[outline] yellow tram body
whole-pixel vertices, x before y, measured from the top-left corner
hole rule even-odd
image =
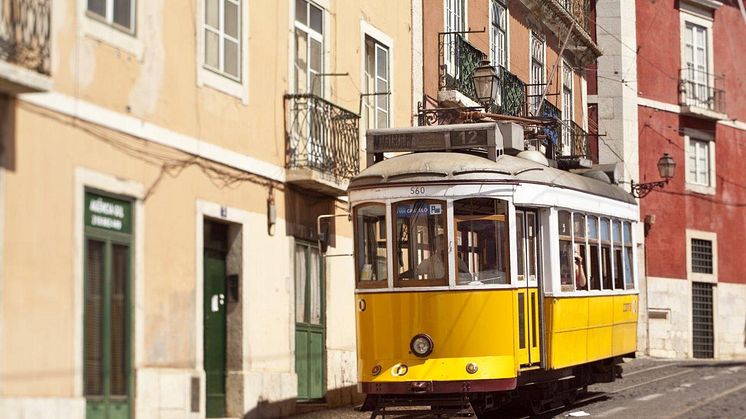
[[[594,382],[614,380],[621,372],[622,356],[634,355],[637,344],[638,291],[635,270],[636,250],[634,228],[639,215],[635,199],[615,185],[594,176],[582,176],[553,168],[542,158],[500,155],[488,144],[498,136],[496,124],[475,124],[488,132],[485,157],[461,153],[441,152],[405,154],[373,164],[387,149],[368,139],[368,168],[350,181],[350,199],[354,228],[358,370],[359,389],[368,395],[363,409],[380,413],[388,405],[438,405],[450,397],[457,404],[465,401],[477,411],[486,411],[516,399],[544,404],[573,399],[576,393]],[[390,137],[387,130],[381,130],[381,145],[400,145],[399,137]],[[447,129],[438,127],[425,138],[430,142]]]

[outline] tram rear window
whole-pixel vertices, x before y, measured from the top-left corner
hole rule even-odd
[[[355,238],[356,271],[357,287],[362,288],[372,288],[385,287],[387,283],[386,223],[386,209],[384,204],[366,204],[356,207],[354,212],[355,216],[354,220]]]
[[[406,200],[391,205],[395,221],[395,227],[393,240],[394,246],[394,278],[395,286],[401,287],[414,286],[437,286],[448,285],[447,233],[446,214],[446,202],[437,200]]]

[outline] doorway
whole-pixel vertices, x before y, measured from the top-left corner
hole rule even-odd
[[[321,255],[317,246],[307,243],[297,242],[295,246],[294,266],[295,286],[295,310],[296,314],[295,341],[296,372],[298,376],[298,400],[316,400],[324,397],[325,361],[325,336],[324,277],[323,265]]]
[[[203,338],[206,402],[206,417],[226,417],[227,321],[226,298],[227,259],[228,249],[228,224],[210,220],[204,220],[203,261],[204,276],[203,293]]]

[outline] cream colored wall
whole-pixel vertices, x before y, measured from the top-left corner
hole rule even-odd
[[[164,146],[144,141],[34,106],[20,99],[15,120],[15,169],[3,172],[6,191],[4,246],[0,315],[3,321],[0,369],[3,379],[0,396],[80,396],[80,338],[72,333],[79,307],[75,307],[75,264],[83,253],[74,243],[76,216],[75,172],[78,167],[143,184],[147,194],[144,209],[144,239],[143,276],[134,280],[143,287],[142,312],[141,368],[188,371],[198,368],[197,327],[195,300],[196,255],[195,206],[197,201],[215,202],[251,213],[253,231],[245,231],[255,252],[245,265],[250,283],[245,342],[249,343],[246,368],[282,376],[282,398],[289,397],[294,367],[293,326],[292,240],[284,235],[284,195],[280,187],[274,192],[279,222],[274,237],[266,233],[266,188],[245,180],[225,188],[194,165],[161,176],[160,167],[137,158],[143,150],[185,160],[186,155]],[[197,87],[195,0],[187,7],[171,7],[162,0],[139,1],[138,35],[144,47],[141,56],[97,39],[82,29],[84,0],[53,1],[52,64],[53,93],[82,100],[200,140],[283,167],[285,156],[283,95],[290,84],[291,1],[249,1],[249,103],[208,87]],[[409,1],[328,1],[327,26],[327,72],[349,72],[349,76],[329,78],[329,100],[357,113],[362,69],[361,20],[392,38],[393,126],[411,125],[411,11]],[[326,367],[334,372],[354,358],[354,323],[331,321],[338,318],[354,319],[352,259],[348,257],[329,261],[328,315],[334,331],[326,343],[334,359]],[[338,253],[351,253],[351,228],[344,218],[337,225]],[[334,376],[327,386],[349,386],[355,379],[350,376]],[[253,389],[250,394],[269,401],[264,392]],[[264,379],[249,376],[254,388]]]

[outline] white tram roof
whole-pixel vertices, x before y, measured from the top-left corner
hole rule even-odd
[[[477,182],[533,183],[585,192],[636,205],[634,197],[619,187],[593,178],[553,168],[522,158],[505,155],[498,156],[495,162],[483,157],[463,153],[447,152],[424,152],[401,155],[384,160],[369,167],[350,180],[349,189],[389,185],[394,186],[401,183],[424,182],[449,183]]]

